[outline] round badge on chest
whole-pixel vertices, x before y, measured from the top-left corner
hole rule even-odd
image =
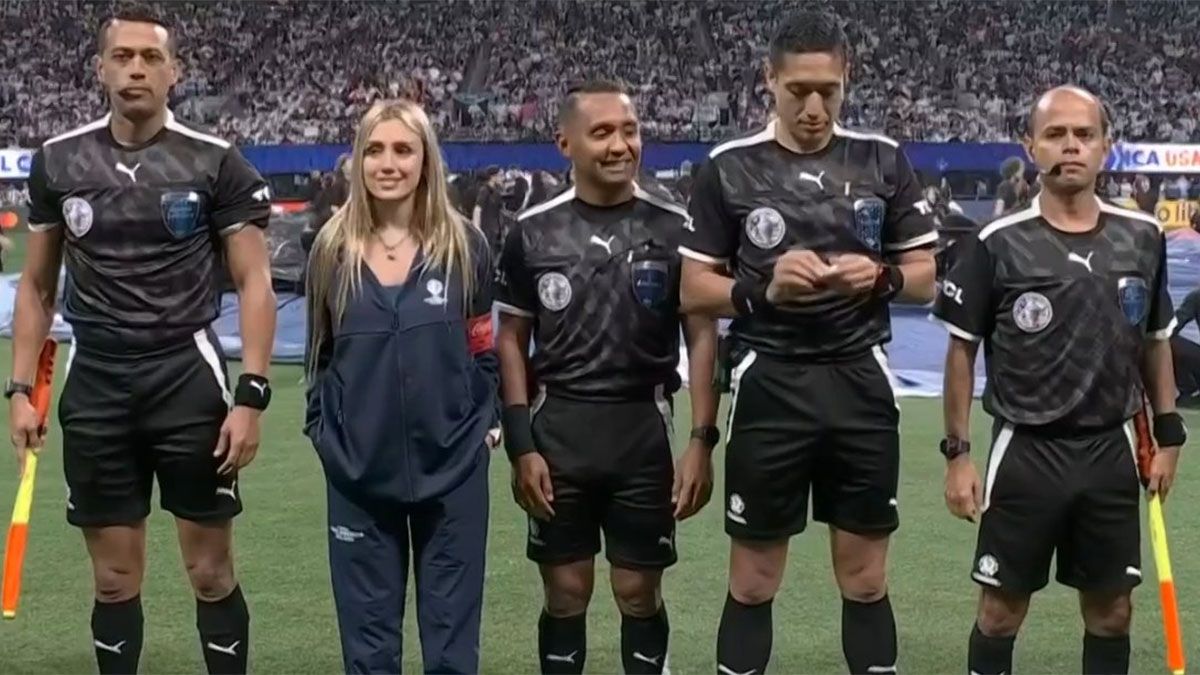
[[[566,276],[557,272],[550,272],[540,277],[538,281],[538,296],[543,306],[550,311],[560,311],[570,304],[572,297],[572,291],[570,283]]]
[[[72,197],[65,200],[62,205],[62,210],[65,223],[74,236],[78,238],[84,236],[92,227],[94,218],[93,209],[85,199],[77,197]]]
[[[1045,329],[1050,323],[1053,318],[1053,308],[1048,298],[1039,292],[1027,292],[1019,296],[1013,306],[1012,313],[1014,321],[1021,330],[1028,333],[1036,333]]]
[[[755,246],[765,249],[774,248],[782,242],[785,231],[785,222],[779,211],[768,207],[762,207],[753,210],[747,217],[745,223],[745,230],[748,238]]]

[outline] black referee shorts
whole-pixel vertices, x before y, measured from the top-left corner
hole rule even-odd
[[[1040,433],[1029,428],[997,422],[984,483],[984,502],[972,575],[977,584],[1028,594],[1047,586],[1052,555],[1057,554],[1057,581],[1082,591],[1123,590],[1141,583],[1140,532],[1140,488],[1133,431],[1128,425],[1085,435],[1063,437]]]
[[[676,563],[675,528],[671,498],[674,471],[671,441],[673,424],[670,403],[663,397],[642,401],[602,403],[548,396],[535,409],[532,426],[535,445],[549,465],[554,497],[554,517],[545,522],[529,517],[527,556],[538,564],[559,565],[592,558],[601,551],[600,532],[604,532],[606,556],[612,565],[634,569],[663,569]]]
[[[753,540],[783,539],[806,530],[810,487],[814,520],[858,534],[889,533],[898,528],[897,494],[899,467],[899,411],[883,351],[878,347],[860,356],[836,363],[805,363],[767,356],[753,351],[737,354],[731,382],[732,398],[726,453],[725,528],[730,537]]]
[[[236,475],[217,476],[216,471],[223,459],[212,457],[231,401],[223,357],[213,332],[198,331],[193,340],[159,354],[134,358],[99,354],[72,347],[59,406],[59,418],[63,436],[64,468],[67,487],[67,517],[72,526],[91,527],[137,524],[149,514],[154,475],[158,477],[161,507],[182,519],[199,522],[228,520],[243,510]]]

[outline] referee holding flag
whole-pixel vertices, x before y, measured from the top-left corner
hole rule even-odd
[[[1083,673],[1126,673],[1129,667],[1132,589],[1141,582],[1138,466],[1132,420],[1148,395],[1154,411],[1154,434],[1160,448],[1147,475],[1149,490],[1167,497],[1186,432],[1176,408],[1170,341],[1174,319],[1168,290],[1165,235],[1154,216],[1111,206],[1095,197],[1095,181],[1111,148],[1108,117],[1099,99],[1076,87],[1060,87],[1043,94],[1030,112],[1025,146],[1041,173],[1043,189],[1028,208],[996,220],[958,245],[965,246],[944,282],[933,313],[950,331],[944,395],[946,437],[940,447],[947,460],[945,499],[953,515],[980,523],[972,575],[983,591],[969,642],[968,670],[981,675],[1011,673],[1014,642],[1035,592],[1046,587],[1052,555],[1057,555],[1057,581],[1078,590],[1084,626]],[[980,342],[984,344],[988,379],[983,404],[995,421],[985,480],[981,481],[970,456],[969,417],[974,381],[974,362]]]
[[[232,520],[242,509],[237,472],[254,458],[259,442],[259,416],[271,399],[267,373],[275,325],[275,306],[264,234],[270,211],[269,188],[232,145],[179,123],[166,106],[167,93],[180,76],[171,32],[149,10],[130,10],[105,21],[99,32],[98,76],[107,91],[111,112],[103,118],[45,142],[33,157],[30,180],[30,230],[26,263],[17,291],[12,374],[5,392],[10,401],[10,430],[20,464],[42,434],[29,397],[39,349],[52,324],[59,269],[64,260],[67,274],[62,312],[75,334],[58,411],[62,430],[68,521],[83,530],[94,573],[93,641],[100,673],[136,673],[142,645],[143,623],[140,593],[146,562],[145,519],[149,513],[153,479],[158,478],[162,507],[175,515],[182,557],[196,597],[196,623],[209,673],[245,673],[249,646],[249,615],[232,566]],[[221,354],[209,325],[218,315],[218,267],[222,254],[240,299],[244,371],[231,395]]]

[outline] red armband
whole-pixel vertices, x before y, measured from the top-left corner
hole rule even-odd
[[[468,319],[467,326],[469,351],[472,356],[494,349],[494,330],[491,313]]]

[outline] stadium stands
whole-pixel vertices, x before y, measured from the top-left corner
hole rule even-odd
[[[648,138],[711,141],[761,122],[769,101],[761,76],[762,55],[773,24],[790,2],[446,0],[442,2],[158,2],[179,33],[185,74],[172,102],[178,113],[242,144],[346,142],[359,114],[374,98],[407,95],[422,100],[446,138],[499,140],[544,139],[550,135],[555,102],[568,81],[601,74],[623,78],[637,90]],[[1125,140],[1200,141],[1200,2],[1013,2],[936,0],[906,3],[866,1],[836,3],[856,47],[846,122],[912,140],[1008,141],[1019,128],[1033,92],[1074,80],[1096,91],[1113,107],[1116,134]],[[0,2],[6,38],[0,45],[0,146],[26,146],[100,115],[104,105],[91,68],[95,30],[111,2]]]

